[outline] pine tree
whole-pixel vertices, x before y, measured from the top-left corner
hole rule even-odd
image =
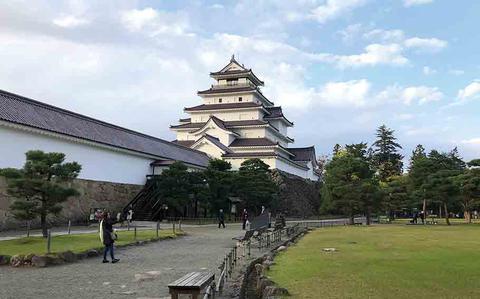
[[[324,179],[324,184],[322,190],[322,196],[323,200],[321,210],[325,212],[328,211],[339,211],[350,218],[351,225],[354,221],[354,215],[361,212],[365,213],[367,217],[367,223],[370,223],[370,216],[374,209],[378,206],[379,192],[379,187],[369,164],[365,157],[361,153],[364,151],[358,150],[364,148],[361,143],[356,146],[351,146],[352,151],[342,151],[327,164]]]
[[[278,189],[277,186],[271,177],[271,172],[268,165],[258,158],[246,160],[242,163],[235,181],[236,183],[236,191],[238,195],[243,201],[248,209],[256,212],[257,214],[260,210],[260,206],[264,206],[270,208],[274,207],[276,203],[275,201]]]
[[[413,164],[419,159],[427,157],[424,146],[420,144],[418,144],[412,152],[410,159],[409,165],[409,169],[411,169]]]
[[[403,161],[402,163],[403,156],[398,152],[402,148],[400,144],[396,142],[396,138],[394,135],[394,130],[389,129],[384,124],[377,129],[377,133],[376,135],[377,139],[372,146],[372,161],[373,165],[376,169],[378,176],[381,181],[386,181],[388,177],[401,175],[403,167]]]
[[[65,202],[69,197],[79,194],[76,190],[67,186],[67,183],[77,177],[82,167],[77,162],[65,163],[65,154],[61,153],[48,153],[38,150],[26,152],[26,163],[22,169],[3,169],[0,174],[6,177],[8,182],[8,193],[17,199],[10,207],[14,215],[20,219],[29,221],[36,217],[40,217],[43,237],[47,237],[47,216],[50,214],[58,214],[62,209],[61,203]]]
[[[336,143],[333,149],[333,156],[335,156],[342,150],[342,146],[341,148],[340,144],[337,143],[337,145]]]

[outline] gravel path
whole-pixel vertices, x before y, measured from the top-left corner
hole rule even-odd
[[[192,227],[186,228],[188,235],[177,239],[157,242],[142,246],[122,248],[116,251],[116,256],[122,260],[116,264],[101,264],[102,257],[87,259],[76,263],[47,268],[22,268],[0,267],[0,298],[94,298],[160,298],[169,297],[167,284],[192,271],[215,271],[218,276],[217,268],[220,264],[224,255],[234,244],[232,237],[243,235],[239,225],[230,225],[224,231],[211,226],[205,227]]]

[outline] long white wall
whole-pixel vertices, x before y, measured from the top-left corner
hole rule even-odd
[[[120,183],[139,184],[143,185],[146,180],[146,175],[151,173],[150,164],[154,159],[134,154],[129,153],[82,143],[57,137],[0,125],[0,168],[12,167],[15,168],[21,168],[25,162],[25,152],[32,150],[40,150],[48,152],[60,152],[65,153],[67,162],[75,161],[81,164],[82,168],[79,178],[100,181]]]
[[[317,175],[313,172],[313,168],[310,162],[307,166],[311,169],[308,170],[304,170],[294,166],[287,162],[283,161],[279,159],[276,159],[275,164],[275,168],[279,169],[286,172],[308,179],[315,181],[319,179]]]

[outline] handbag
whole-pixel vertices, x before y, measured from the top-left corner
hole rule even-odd
[[[116,230],[115,230],[109,234],[111,234],[111,239],[113,240],[117,240],[118,238],[118,236]]]

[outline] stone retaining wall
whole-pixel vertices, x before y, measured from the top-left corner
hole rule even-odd
[[[104,208],[113,211],[119,211],[140,191],[143,186],[139,185],[126,184],[96,181],[79,179],[75,179],[70,185],[79,191],[80,195],[76,197],[72,197],[63,204],[64,208],[60,215],[56,216],[49,216],[49,222],[52,224],[65,224],[69,219],[74,223],[84,223],[87,219],[91,208]],[[13,200],[7,193],[7,184],[4,177],[0,177],[0,230],[21,228],[25,226],[25,223],[15,220],[9,210],[9,207]],[[39,222],[34,222],[31,227],[37,227]]]
[[[279,187],[279,210],[285,213],[285,216],[306,218],[318,214],[320,205],[320,191],[321,183],[302,178],[291,174],[280,171],[276,169],[272,171],[272,177]]]

